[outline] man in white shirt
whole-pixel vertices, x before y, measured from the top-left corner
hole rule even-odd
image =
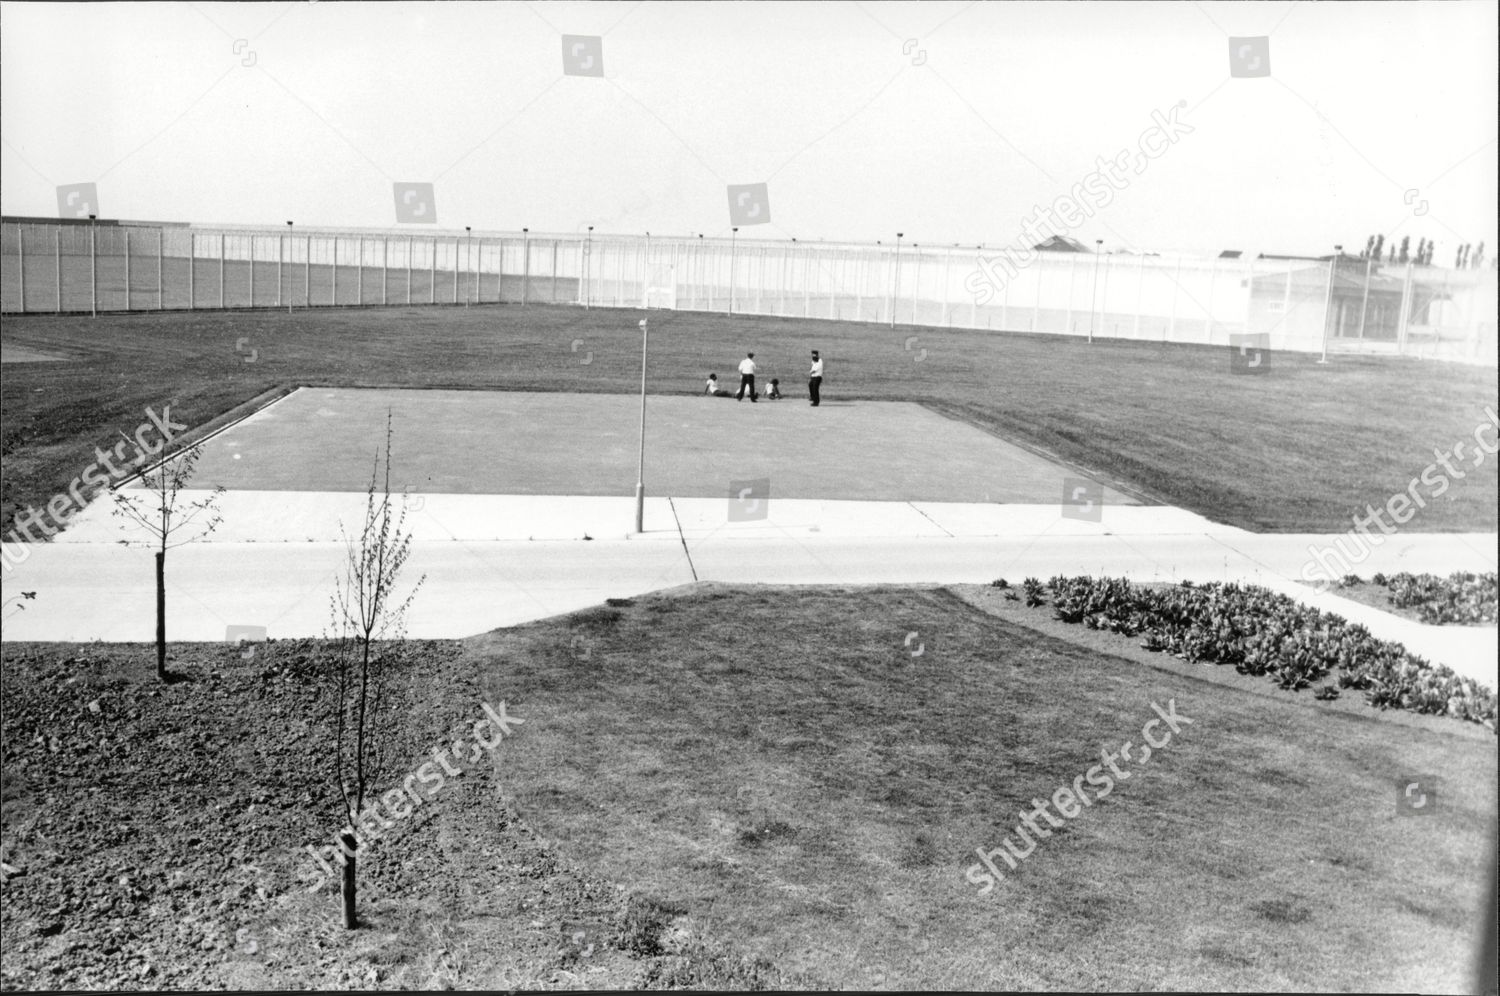
[[[811,406],[820,406],[820,388],[823,377],[824,365],[817,350],[811,350],[812,359],[809,377],[809,394]]]
[[[741,375],[741,383],[736,397],[736,401],[742,401],[747,388],[747,386],[753,403],[757,401],[757,396],[755,388],[755,379],[756,365],[753,359],[755,353],[749,352],[745,360],[741,361],[738,368]]]

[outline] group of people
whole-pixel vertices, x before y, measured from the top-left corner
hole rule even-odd
[[[742,401],[748,391],[752,403],[759,401],[755,383],[756,366],[753,352],[749,352],[738,368],[741,378],[738,392],[733,395],[737,401]],[[816,408],[820,403],[820,392],[824,366],[818,350],[812,350],[808,386],[810,405]],[[720,385],[716,373],[709,373],[704,393],[709,396],[728,397],[732,394]],[[783,396],[779,387],[779,379],[772,378],[764,396],[769,400],[780,400]]]

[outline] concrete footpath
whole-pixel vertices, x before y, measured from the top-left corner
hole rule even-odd
[[[1361,623],[1377,636],[1403,643],[1412,652],[1495,686],[1497,651],[1495,627],[1429,627],[1322,592],[1302,580],[1314,576],[1315,553],[1334,548],[1335,536],[1248,533],[1172,507],[1108,506],[1097,521],[1064,516],[1058,506],[797,500],[647,499],[644,533],[633,533],[634,500],[614,497],[426,495],[411,498],[405,523],[414,538],[405,580],[427,579],[411,610],[409,636],[453,639],[697,580],[778,584],[948,584],[1073,574],[1123,576],[1139,581],[1236,581],[1258,584]],[[167,557],[168,633],[176,641],[223,641],[229,626],[262,626],[271,638],[318,636],[327,631],[333,582],[345,562],[339,522],[351,528],[362,520],[364,494],[232,491],[219,500],[225,523],[208,539],[172,550]],[[149,547],[121,545],[121,539],[143,539],[96,501],[50,544],[6,545],[5,596],[35,590],[22,612],[6,605],[5,640],[150,641],[154,634],[153,554]],[[1387,537],[1350,571],[1366,578],[1374,573],[1496,570],[1495,534],[1398,534]]]

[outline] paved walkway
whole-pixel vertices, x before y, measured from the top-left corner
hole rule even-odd
[[[1375,634],[1494,686],[1496,679],[1496,628],[1424,626],[1301,584],[1312,561],[1309,550],[1332,548],[1333,536],[1255,534],[1214,523],[1182,510],[1155,506],[1105,506],[1098,522],[1062,516],[1059,506],[773,499],[761,506],[719,498],[648,498],[644,534],[633,534],[634,500],[609,497],[418,495],[406,520],[414,538],[407,579],[428,575],[410,616],[410,636],[456,638],[697,580],[783,584],[974,583],[1080,573],[1124,576],[1140,581],[1239,581],[1260,584],[1363,624]],[[264,626],[270,638],[322,635],[328,625],[328,600],[344,558],[338,523],[357,524],[365,506],[363,494],[241,491],[222,496],[225,525],[208,540],[168,553],[168,631],[173,640],[223,640],[228,626]],[[122,523],[97,501],[56,542],[20,548],[7,544],[7,559],[25,558],[4,576],[5,594],[34,589],[39,594],[5,622],[6,640],[149,641],[154,635],[153,558],[149,548],[121,546]],[[1352,568],[1352,573],[1495,571],[1497,538],[1491,534],[1396,534]]]

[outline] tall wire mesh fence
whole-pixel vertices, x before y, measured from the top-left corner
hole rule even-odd
[[[1496,360],[1496,271],[1454,270],[1345,257],[1232,259],[1111,253],[1013,252],[953,247],[811,243],[581,234],[457,233],[220,228],[192,225],[6,221],[0,227],[0,303],[6,313],[505,303],[651,308],[1204,344],[1232,344],[1237,336],[1258,335],[1270,349],[1414,354],[1494,364]]]

